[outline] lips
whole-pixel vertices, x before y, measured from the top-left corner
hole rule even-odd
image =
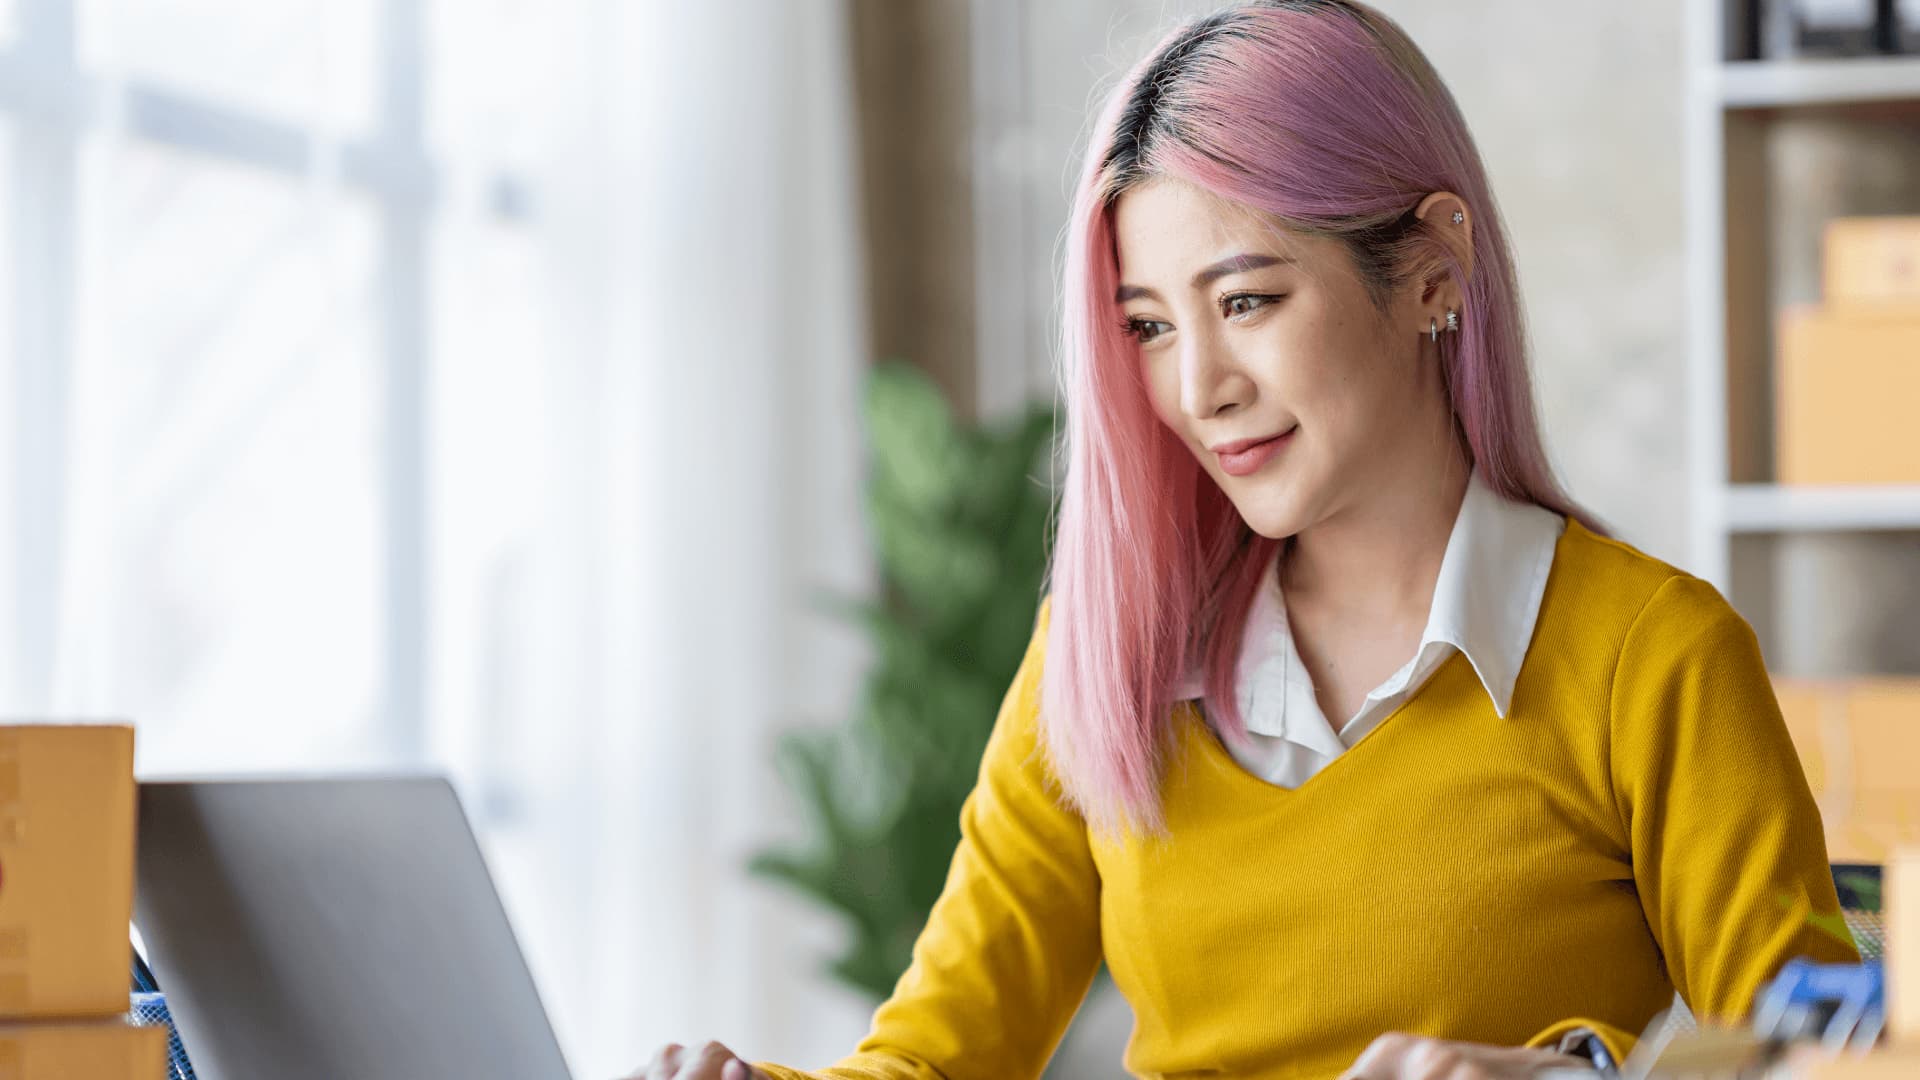
[[[1269,435],[1238,440],[1217,444],[1208,448],[1217,454],[1229,454],[1239,452],[1278,437],[1277,435]]]
[[[1297,430],[1297,426],[1278,435],[1264,438],[1245,439],[1220,444],[1212,448],[1223,472],[1235,477],[1249,475],[1263,467],[1291,441],[1291,437]]]

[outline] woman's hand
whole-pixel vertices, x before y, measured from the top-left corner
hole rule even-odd
[[[659,1050],[649,1064],[632,1074],[627,1080],[770,1080],[764,1072],[754,1069],[718,1041],[709,1041],[692,1051],[676,1043],[670,1043]]]
[[[1497,1046],[1435,1039],[1395,1032],[1376,1038],[1339,1080],[1533,1080],[1553,1074],[1553,1070],[1596,1072],[1588,1061],[1545,1049]]]

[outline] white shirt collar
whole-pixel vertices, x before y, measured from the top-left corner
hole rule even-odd
[[[1389,693],[1410,674],[1417,660],[1435,643],[1450,645],[1466,655],[1500,718],[1506,716],[1521,666],[1532,637],[1557,541],[1565,527],[1565,517],[1549,509],[1506,499],[1484,484],[1474,469],[1442,558],[1427,622],[1416,655],[1380,689]],[[1275,561],[1269,566],[1250,610],[1236,671],[1238,704],[1250,731],[1284,737],[1330,754],[1343,749],[1331,726],[1321,717],[1313,689],[1289,632]],[[1176,688],[1175,700],[1198,698],[1203,694],[1203,673],[1193,669]],[[1299,723],[1301,717],[1319,718],[1319,723]]]

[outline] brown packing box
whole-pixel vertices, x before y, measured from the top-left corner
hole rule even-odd
[[[1779,320],[1776,400],[1776,475],[1781,484],[1920,484],[1920,303],[1871,309],[1831,309],[1799,305],[1782,309]]]
[[[1824,303],[1834,308],[1904,302],[1920,304],[1920,216],[1891,216],[1838,217],[1826,222],[1822,255]]]
[[[164,1080],[167,1074],[167,1030],[162,1026],[135,1026],[122,1019],[0,1023],[0,1080]]]
[[[1822,1060],[1810,1049],[1801,1055],[1791,1074],[1797,1080],[1913,1080],[1920,1075],[1920,1051],[1910,1047],[1881,1047],[1864,1056]]]
[[[1920,847],[1908,847],[1895,854],[1884,868],[1883,906],[1886,919],[1887,948],[1884,960],[1888,989],[1888,1034],[1892,1042],[1905,1048],[1920,1061]],[[1920,1077],[1920,1068],[1909,1075]]]
[[[0,1019],[123,1016],[130,1008],[130,939],[135,813],[132,728],[124,725],[0,725]]]
[[[1879,677],[1837,680],[1812,680],[1776,676],[1772,683],[1822,815],[1830,860],[1839,863],[1883,863],[1901,846],[1920,846],[1920,678]]]

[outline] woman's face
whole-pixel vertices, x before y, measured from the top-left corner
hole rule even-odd
[[[1138,340],[1138,357],[1158,418],[1184,443],[1257,533],[1274,539],[1293,535],[1338,512],[1417,454],[1444,451],[1435,439],[1452,431],[1445,389],[1432,352],[1423,349],[1429,308],[1444,313],[1447,301],[1412,290],[1384,315],[1373,306],[1343,243],[1278,229],[1249,210],[1181,181],[1161,177],[1127,190],[1115,206],[1120,315]]]

